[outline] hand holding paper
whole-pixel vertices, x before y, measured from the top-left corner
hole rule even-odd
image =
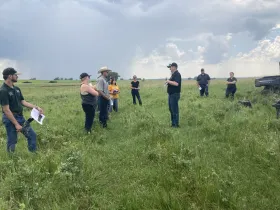
[[[33,108],[31,112],[31,117],[40,124],[42,125],[43,123],[43,121],[45,117],[43,114],[40,114],[40,111],[36,110],[38,109]]]

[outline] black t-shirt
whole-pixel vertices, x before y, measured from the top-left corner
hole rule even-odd
[[[131,84],[133,88],[138,88],[139,86],[139,81],[134,82],[136,81],[132,81]],[[138,91],[136,89],[132,89],[134,91]]]
[[[19,87],[14,86],[13,88],[10,87],[4,83],[1,87],[0,90],[0,102],[1,106],[9,105],[11,112],[16,113],[22,113],[23,109],[21,102],[24,98]]]
[[[172,81],[174,81],[178,83],[178,86],[175,86],[168,84],[167,91],[168,94],[179,93],[181,92],[181,75],[178,70],[174,72],[169,80]]]
[[[230,82],[236,81],[237,83],[237,79],[234,77],[232,78],[228,78],[227,81]],[[236,88],[236,84],[228,84],[228,86],[226,87],[231,88]]]
[[[201,74],[197,77],[197,81],[199,85],[204,85],[208,84],[208,80],[210,80],[210,78],[208,74]]]

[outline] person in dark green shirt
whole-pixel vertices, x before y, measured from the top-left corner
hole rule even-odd
[[[2,109],[2,121],[5,126],[7,134],[7,152],[14,152],[17,141],[17,133],[22,131],[22,127],[26,120],[23,115],[23,106],[31,109],[36,108],[42,115],[43,110],[39,107],[27,102],[24,98],[20,88],[13,85],[17,82],[19,73],[13,68],[7,68],[2,72],[3,76],[4,82],[0,89],[0,102]],[[29,127],[28,131],[23,133],[27,139],[28,143],[28,150],[32,152],[36,152],[36,134],[33,129]]]

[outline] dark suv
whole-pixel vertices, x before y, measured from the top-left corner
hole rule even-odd
[[[273,76],[267,76],[260,78],[255,79],[255,87],[262,87],[263,85],[264,89],[263,91],[270,91],[275,92],[280,90],[280,75],[277,75]]]

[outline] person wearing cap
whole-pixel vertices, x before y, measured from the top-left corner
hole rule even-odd
[[[4,82],[0,89],[0,103],[2,107],[2,121],[5,126],[7,134],[7,152],[14,152],[17,142],[18,135],[17,133],[21,131],[26,138],[28,143],[28,150],[31,152],[35,152],[37,149],[37,145],[36,141],[37,136],[31,125],[27,131],[28,132],[22,132],[24,122],[26,121],[23,115],[23,106],[31,109],[36,108],[42,115],[43,111],[41,108],[26,101],[25,100],[22,93],[20,88],[13,84],[17,82],[19,73],[13,68],[7,68],[2,72],[3,76]]]
[[[133,104],[136,105],[136,96],[138,100],[140,106],[142,105],[142,101],[139,93],[140,87],[139,80],[138,82],[137,77],[135,74],[133,77],[133,81],[131,83],[131,92],[133,100]]]
[[[181,75],[178,70],[178,66],[175,62],[167,66],[171,71],[171,75],[172,74],[170,79],[166,81],[168,97],[168,101],[169,109],[171,116],[171,126],[174,127],[179,127],[179,105],[178,103],[180,99],[181,87]]]
[[[200,96],[204,96],[204,93],[206,97],[207,96],[209,95],[208,88],[210,83],[210,79],[211,80],[209,75],[205,73],[204,69],[202,67],[201,72],[201,73],[197,78],[197,87],[199,88],[200,92]]]
[[[106,67],[107,66],[100,68],[101,69],[97,72],[101,74],[102,75],[98,78],[96,88],[99,94],[98,98],[99,102],[98,101],[99,109],[99,121],[101,125],[105,128],[107,127],[108,113],[108,108],[110,100],[110,96],[109,92],[107,79],[109,71],[110,72],[112,71]]]
[[[81,82],[80,90],[80,94],[82,101],[82,107],[85,114],[85,122],[84,126],[87,133],[91,133],[93,123],[95,115],[95,111],[97,104],[97,96],[99,95],[97,91],[95,90],[93,86],[90,85],[90,75],[86,73],[82,73],[80,76]]]

